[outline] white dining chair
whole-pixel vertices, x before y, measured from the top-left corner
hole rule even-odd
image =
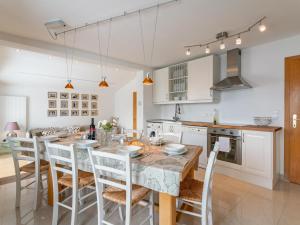
[[[117,154],[106,152],[99,150],[93,150],[93,148],[88,148],[90,159],[94,173],[97,193],[98,209],[98,225],[108,224],[113,225],[104,218],[104,206],[105,208],[104,199],[117,204],[117,206],[111,214],[106,216],[106,219],[110,218],[118,207],[119,204],[125,206],[125,225],[129,225],[132,224],[132,208],[143,201],[143,205],[149,209],[149,216],[138,224],[142,225],[149,221],[150,225],[154,225],[154,209],[153,192],[150,190],[141,186],[135,185],[132,184],[132,166],[129,154]],[[117,163],[118,167],[115,167],[108,162],[113,162]],[[142,200],[149,196],[149,202],[145,204],[147,202]],[[134,218],[138,218],[136,214]],[[138,215],[142,210],[137,213]]]
[[[168,142],[170,142],[180,144],[182,143],[182,132],[177,132],[175,133],[171,132],[168,132],[160,134],[160,138],[161,137]]]
[[[213,174],[218,152],[219,152],[219,142],[216,142],[213,151],[210,153],[207,166],[205,173],[204,182],[194,179],[188,178],[183,181],[180,186],[180,193],[177,199],[179,203],[187,204],[187,205],[191,206],[196,209],[200,210],[200,213],[193,212],[177,208],[177,212],[178,212],[201,218],[201,225],[213,225],[212,214],[212,190]]]
[[[20,208],[21,191],[25,189],[29,189],[31,185],[34,185],[34,205],[33,207],[35,211],[37,209],[43,187],[42,181],[48,178],[43,178],[43,175],[47,176],[47,172],[50,164],[46,161],[40,159],[40,150],[38,141],[37,137],[30,138],[12,137],[8,139],[12,154],[15,169],[16,179],[16,200],[15,204],[16,208]],[[33,177],[33,181],[32,181],[24,186],[22,186],[22,181]],[[20,165],[20,161],[26,162],[26,164],[22,166]]]
[[[93,174],[91,173],[80,170],[78,170],[78,165],[77,152],[73,145],[67,146],[53,143],[45,142],[46,147],[47,155],[50,162],[51,171],[53,182],[53,210],[52,225],[58,225],[58,207],[60,206],[65,208],[71,211],[71,221],[70,225],[76,225],[78,221],[78,215],[85,211],[91,207],[97,204],[97,201],[90,201],[85,204],[78,204],[85,201],[91,196],[95,195],[94,178]],[[64,193],[65,195],[70,190],[72,190],[72,194],[62,200],[60,200]],[[58,191],[58,185],[64,186],[64,189]],[[67,203],[71,198],[71,206]],[[86,194],[80,195],[84,192],[85,190]],[[58,177],[58,173],[62,174]]]

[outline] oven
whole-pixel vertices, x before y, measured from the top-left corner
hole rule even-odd
[[[219,140],[219,137],[226,137],[230,138],[230,148],[229,152],[225,152],[219,151],[217,158],[220,161],[224,161],[227,165],[228,163],[236,165],[242,165],[242,134],[241,130],[234,129],[214,128],[209,128],[208,131],[208,147],[207,145],[208,153],[208,157],[210,153],[213,150],[215,142]]]

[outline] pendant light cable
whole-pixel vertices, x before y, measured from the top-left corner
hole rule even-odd
[[[97,25],[97,31],[98,43],[98,47],[99,61],[99,65],[101,70],[101,74],[100,81],[103,75],[103,68],[102,55],[101,40],[101,32],[99,22]]]
[[[72,57],[71,55],[71,63],[70,70],[70,74],[69,78],[71,79],[72,78],[73,68],[74,53],[75,43],[76,45],[76,39],[77,29],[74,30],[73,45],[71,53]]]
[[[142,16],[140,10],[139,13],[139,21],[140,31],[141,41],[143,56],[144,64],[146,64],[145,48],[144,39],[144,33],[143,29]]]
[[[153,57],[155,48],[155,42],[157,30],[158,19],[159,9],[159,5],[157,5],[156,12],[155,24],[154,28],[153,37],[152,47],[151,54],[150,62],[150,66],[152,66],[153,61]]]
[[[112,18],[109,22],[108,35],[108,40],[107,47],[106,56],[108,59],[109,55],[111,41],[111,37],[112,23]],[[106,74],[108,74],[108,70],[106,65]]]
[[[66,33],[64,33],[64,45],[65,51],[66,65],[66,72],[67,80],[69,80],[69,73],[68,58],[68,52],[66,44]]]

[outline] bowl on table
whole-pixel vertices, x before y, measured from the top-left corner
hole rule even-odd
[[[178,144],[167,144],[164,149],[164,152],[168,154],[169,155],[179,155],[183,154],[188,151],[187,150],[185,146],[186,145]]]
[[[166,143],[166,139],[165,141],[163,137],[151,137],[150,139],[150,143],[153,145],[161,145]]]
[[[130,157],[135,157],[141,154],[140,150],[142,150],[142,147],[141,146],[129,145],[127,146],[122,146],[120,149],[120,151],[124,152],[129,153]]]
[[[267,126],[271,124],[272,122],[272,117],[261,117],[257,116],[253,118],[254,120],[255,125],[262,126]]]
[[[98,143],[96,140],[77,140],[75,144],[77,148],[81,149],[85,149],[89,147],[93,147],[97,146],[97,142]]]

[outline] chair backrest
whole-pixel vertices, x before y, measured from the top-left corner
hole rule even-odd
[[[202,198],[202,205],[205,206],[207,205],[208,199],[211,196],[212,192],[212,186],[213,176],[215,165],[217,159],[217,155],[219,151],[219,142],[215,142],[214,148],[211,152],[208,159],[208,163],[206,168],[204,180]]]
[[[58,193],[57,186],[58,188],[58,183],[57,172],[63,173],[64,174],[68,174],[72,176],[72,182],[73,192],[78,189],[78,168],[77,153],[75,149],[73,144],[68,146],[59,144],[51,143],[49,141],[45,141],[46,150],[48,159],[49,159],[51,170],[52,177],[53,181],[54,193]]]
[[[164,140],[175,143],[180,144],[182,141],[182,132],[180,132],[174,133],[170,132],[168,133],[163,133],[159,136],[163,137]]]
[[[36,170],[35,171],[36,175],[38,175],[40,171],[39,169],[40,165],[40,153],[38,141],[37,137],[30,138],[12,137],[8,139],[9,143],[12,153],[16,174],[20,174],[20,169],[19,162],[20,160],[24,161],[35,162],[35,166]]]
[[[104,214],[103,205],[104,207],[102,194],[104,190],[104,185],[106,185],[120,189],[126,191],[126,224],[130,224],[131,215],[132,195],[132,170],[131,159],[129,154],[120,154],[101,151],[97,151],[92,148],[88,148],[90,159],[94,173],[97,192],[98,207],[101,207],[100,214],[102,215]]]

